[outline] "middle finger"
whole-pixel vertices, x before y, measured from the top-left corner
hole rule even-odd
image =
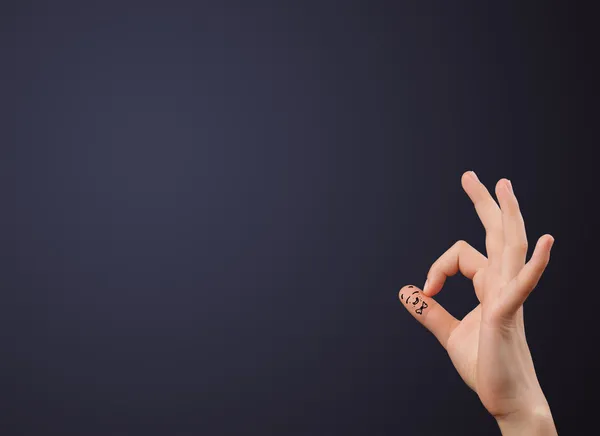
[[[499,266],[501,261],[504,243],[502,216],[500,208],[487,189],[479,180],[473,171],[468,171],[462,175],[462,184],[463,188],[473,203],[477,213],[486,231],[486,250],[490,266]]]

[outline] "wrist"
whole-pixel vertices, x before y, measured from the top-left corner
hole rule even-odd
[[[496,417],[496,420],[503,436],[508,436],[526,435],[537,436],[556,436],[557,433],[550,409],[547,403],[545,403],[516,411],[501,417]]]

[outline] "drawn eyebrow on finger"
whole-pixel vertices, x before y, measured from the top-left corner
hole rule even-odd
[[[419,292],[420,291],[416,290],[411,294],[415,295],[414,294]]]

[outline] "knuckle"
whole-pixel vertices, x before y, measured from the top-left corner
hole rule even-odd
[[[455,242],[454,247],[457,247],[458,249],[462,249],[468,246],[469,245],[466,241],[461,239]]]
[[[528,243],[525,239],[525,241],[519,241],[514,243],[510,245],[509,246],[510,249],[520,252],[527,252],[529,247]]]

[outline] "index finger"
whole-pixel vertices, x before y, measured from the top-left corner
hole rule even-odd
[[[487,258],[464,240],[459,240],[433,263],[429,270],[423,291],[426,295],[431,297],[437,294],[442,289],[447,277],[456,275],[459,271],[467,278],[472,279],[478,270],[487,266],[488,262]]]

